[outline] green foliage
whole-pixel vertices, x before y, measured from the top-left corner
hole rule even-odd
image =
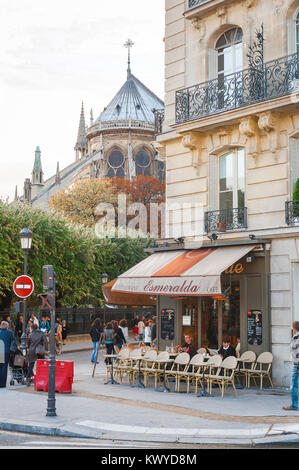
[[[295,189],[293,195],[293,201],[299,201],[299,179],[297,179]]]
[[[98,305],[101,301],[102,294],[101,287],[101,273],[107,271],[110,281],[146,257],[144,250],[150,243],[150,239],[102,239],[96,238],[93,230],[83,226],[71,224],[64,218],[24,204],[16,203],[10,205],[0,201],[0,297],[11,295],[14,278],[23,273],[23,263],[24,257],[20,246],[19,233],[26,224],[34,234],[32,246],[28,259],[28,273],[35,281],[35,292],[30,299],[30,303],[38,304],[37,294],[42,292],[42,266],[46,264],[53,265],[57,275],[57,300],[60,306],[77,306]]]

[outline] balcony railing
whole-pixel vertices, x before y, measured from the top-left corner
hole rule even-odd
[[[198,119],[207,116],[269,100],[283,96],[299,90],[299,55],[298,53],[263,64],[262,69],[254,69],[252,68],[234,73],[226,76],[222,76],[210,81],[177,91],[176,94],[176,123],[178,124]]]
[[[189,0],[188,3],[188,7],[191,8],[195,7],[196,6],[210,2],[212,0]]]
[[[154,110],[155,120],[155,134],[157,135],[161,134],[163,129],[163,125],[165,114],[164,109],[160,109],[158,110]]]
[[[294,200],[296,201],[287,201],[285,205],[285,209],[286,223],[287,225],[291,225],[296,226],[294,225],[299,225],[299,200]]]
[[[205,233],[218,232],[225,232],[231,230],[238,230],[247,228],[247,208],[246,207],[242,208],[237,208],[205,212]]]

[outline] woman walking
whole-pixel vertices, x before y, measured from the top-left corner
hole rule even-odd
[[[151,332],[152,321],[147,321],[145,325],[144,336],[144,342],[146,346],[151,346],[151,341],[152,341],[151,337],[152,331]]]
[[[110,322],[105,326],[104,333],[104,340],[106,348],[106,354],[109,355],[113,354],[114,344],[114,337],[115,333],[111,323]],[[110,364],[111,362],[111,358],[107,358],[109,359],[105,359],[105,363],[108,364],[106,363]]]
[[[126,343],[128,342],[128,330],[127,321],[124,319],[120,321],[119,325],[123,333]]]
[[[91,357],[91,361],[93,364],[96,360],[98,353],[99,344],[103,331],[103,330],[100,319],[96,318],[92,323],[91,325],[90,334],[93,346],[93,351]]]
[[[119,326],[116,320],[113,322],[114,336],[114,343],[115,347],[119,350],[121,349],[123,344],[126,343],[126,339],[125,338],[122,330]]]

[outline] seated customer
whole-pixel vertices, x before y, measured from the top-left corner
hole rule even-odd
[[[185,342],[185,344],[183,344],[182,349],[183,351],[188,353],[190,355],[190,359],[197,354],[196,348],[193,346],[192,345],[192,336],[190,335],[186,335],[184,336]]]
[[[225,338],[222,343],[222,347],[218,350],[218,354],[224,359],[230,356],[232,356],[236,357],[236,353],[235,348],[230,344],[230,340],[229,338]]]

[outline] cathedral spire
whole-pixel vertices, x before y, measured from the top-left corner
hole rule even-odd
[[[87,155],[88,148],[88,144],[86,136],[86,126],[85,122],[84,105],[83,101],[82,100],[81,112],[80,116],[78,132],[76,145],[75,146],[76,156],[76,160],[78,160],[83,157]]]
[[[57,166],[55,178],[55,183],[56,185],[60,185],[61,181],[60,175],[59,162],[57,162]]]
[[[134,45],[134,42],[130,39],[128,39],[126,43],[124,45],[128,50],[128,64],[127,75],[127,79],[129,80],[131,76],[131,49]]]
[[[15,195],[14,200],[15,202],[18,201],[18,187],[16,184],[15,191]]]
[[[41,162],[41,152],[39,146],[37,146],[35,152],[35,159],[32,174],[32,184],[43,184],[43,174]]]

